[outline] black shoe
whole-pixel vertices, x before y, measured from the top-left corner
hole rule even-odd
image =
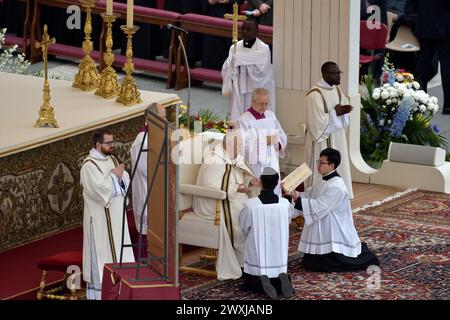
[[[289,274],[283,273],[281,273],[278,278],[280,279],[281,287],[281,292],[285,298],[289,298],[293,296],[294,290],[292,286],[292,284],[288,275]]]
[[[239,290],[244,292],[248,292],[252,291],[252,287],[251,285],[247,283],[244,283],[239,285]]]
[[[260,279],[262,289],[267,296],[271,299],[275,299],[277,298],[277,294],[276,290],[271,283],[269,279],[266,275],[263,275],[259,277]]]
[[[447,107],[443,108],[442,114],[447,115],[449,115],[450,113],[450,108],[445,108]]]

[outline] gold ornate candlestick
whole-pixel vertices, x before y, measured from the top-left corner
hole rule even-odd
[[[51,98],[50,93],[50,89],[48,79],[48,62],[47,58],[48,52],[48,46],[52,44],[56,43],[56,38],[51,38],[48,34],[48,29],[47,25],[44,25],[44,31],[41,42],[35,41],[35,49],[42,49],[43,59],[44,63],[45,79],[44,83],[43,96],[44,102],[40,108],[39,114],[39,118],[36,122],[35,127],[48,127],[59,128],[56,120],[54,117],[54,110],[50,102]]]
[[[76,75],[73,83],[73,87],[78,88],[84,91],[91,91],[99,87],[100,77],[98,72],[94,61],[90,55],[93,50],[93,43],[91,39],[90,35],[92,31],[91,16],[91,8],[94,7],[94,0],[81,0],[81,5],[85,8],[86,14],[86,20],[84,28],[85,35],[85,39],[82,45],[82,49],[85,54],[85,56],[82,60],[79,66],[79,71]]]
[[[126,106],[134,105],[142,102],[142,99],[140,97],[140,92],[138,91],[136,83],[132,75],[134,71],[134,66],[132,60],[133,53],[132,48],[132,40],[133,34],[138,31],[139,27],[135,26],[132,28],[127,27],[126,25],[122,25],[121,28],[127,36],[127,46],[126,55],[127,59],[122,70],[126,72],[126,75],[121,85],[121,88],[119,96],[116,101]]]
[[[112,23],[121,15],[117,14],[107,15],[106,13],[102,13],[103,20],[106,22],[107,28],[107,33],[105,43],[106,51],[103,58],[106,64],[106,66],[101,73],[101,77],[99,87],[95,94],[101,96],[106,99],[114,98],[118,96],[120,91],[120,85],[117,79],[117,75],[115,70],[111,66],[114,61],[114,55],[112,52],[113,41],[112,34]]]

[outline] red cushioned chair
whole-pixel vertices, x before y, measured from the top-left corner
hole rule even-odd
[[[70,295],[58,294],[55,293],[61,293],[67,287],[66,285],[69,274],[66,272],[70,272],[70,267],[73,266],[78,267],[81,271],[82,265],[82,252],[78,251],[72,252],[63,252],[50,256],[38,261],[37,266],[42,272],[41,277],[40,288],[37,294],[37,300],[47,299],[70,300],[77,300],[78,297],[75,286],[71,286]],[[46,278],[47,271],[55,271],[64,273],[65,277],[62,285],[56,288],[51,289],[47,289]],[[81,274],[76,276],[81,278]]]
[[[374,54],[374,50],[380,50],[385,49],[387,36],[388,32],[388,28],[385,24],[381,23],[379,29],[369,29],[366,20],[360,20],[360,48],[370,51],[370,55],[366,55],[360,54],[360,64],[371,64],[376,61],[382,59],[382,55],[378,55]]]

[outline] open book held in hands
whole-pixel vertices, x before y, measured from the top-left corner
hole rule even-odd
[[[284,186],[285,190],[289,193],[296,189],[297,187],[312,175],[312,171],[311,170],[306,163],[304,163],[296,169],[282,180],[281,183],[285,185]]]

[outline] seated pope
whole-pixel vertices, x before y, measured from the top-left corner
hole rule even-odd
[[[242,140],[237,132],[231,132],[224,135],[223,143],[219,145],[206,155],[198,173],[196,184],[205,188],[217,189],[227,192],[227,198],[223,201],[198,197],[194,197],[193,202],[193,211],[202,218],[214,221],[219,210],[220,218],[219,231],[220,229],[219,242],[219,249],[216,268],[219,280],[234,279],[239,279],[242,275],[243,260],[245,247],[245,239],[239,224],[239,216],[240,212],[248,198],[251,187],[259,187],[260,183],[254,176],[252,172],[245,163],[239,152]]]

